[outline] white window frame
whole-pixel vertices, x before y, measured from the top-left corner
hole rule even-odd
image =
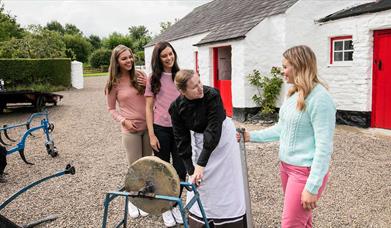
[[[345,60],[344,57],[344,53],[347,52],[352,52],[354,55],[354,47],[353,45],[353,49],[345,49],[345,41],[351,41],[353,42],[352,36],[337,36],[335,37],[331,37],[330,42],[330,65],[333,66],[352,66],[353,60]],[[343,45],[342,50],[335,51],[335,43],[337,42],[341,42],[342,40]],[[334,59],[334,53],[337,52],[341,52],[342,54],[342,60],[336,61]]]

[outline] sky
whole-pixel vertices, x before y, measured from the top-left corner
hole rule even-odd
[[[182,18],[189,13],[196,7],[211,1],[212,0],[0,0],[4,5],[5,11],[16,17],[17,22],[23,27],[32,24],[39,24],[44,26],[48,22],[55,20],[59,22],[64,26],[67,23],[74,24],[87,36],[92,34],[97,35],[103,38],[114,32],[118,32],[122,34],[128,33],[128,28],[132,26],[144,25],[150,31],[152,35],[158,34],[160,30],[160,22],[167,21],[173,22],[177,18]]]

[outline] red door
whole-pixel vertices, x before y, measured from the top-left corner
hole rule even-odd
[[[214,87],[218,89],[220,92],[225,110],[227,116],[232,117],[232,103],[231,80],[231,47],[229,46],[226,47],[213,48],[213,59],[214,81]]]
[[[373,96],[372,103],[371,126],[373,127],[391,129],[391,29],[386,30],[380,30],[374,32],[374,44],[373,77]]]

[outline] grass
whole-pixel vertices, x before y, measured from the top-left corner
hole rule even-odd
[[[108,72],[100,72],[96,73],[84,73],[83,75],[84,77],[88,77],[103,76],[108,76]]]
[[[23,86],[10,87],[12,88],[6,89],[11,91],[16,90],[30,90],[38,92],[51,92],[62,91],[68,89],[64,86],[57,86],[46,84],[32,84],[28,86],[25,85]]]

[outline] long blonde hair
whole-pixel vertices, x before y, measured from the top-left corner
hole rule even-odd
[[[131,54],[133,57],[134,55],[131,49],[124,45],[120,44],[113,49],[111,54],[109,70],[109,78],[106,85],[105,90],[105,94],[110,92],[112,90],[113,86],[117,85],[120,75],[120,68],[118,59],[120,54],[124,53],[123,52],[128,50]],[[138,84],[137,81],[135,67],[135,59],[132,64],[132,68],[129,72],[130,78],[130,86],[133,86],[138,92],[139,95],[144,94],[145,88],[145,87]]]
[[[318,82],[319,83],[326,87],[325,84],[320,81],[318,77],[316,56],[312,50],[307,46],[303,45],[299,45],[290,48],[283,53],[283,57],[291,64],[293,68],[293,72],[294,82],[292,87],[288,91],[288,97],[292,96],[297,91],[298,95],[296,108],[300,111],[305,110],[305,100],[308,95]]]

